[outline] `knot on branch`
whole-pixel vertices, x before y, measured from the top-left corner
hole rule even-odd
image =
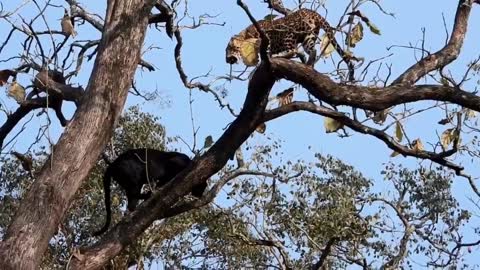
[[[63,100],[72,101],[78,106],[79,103],[84,91],[82,87],[73,87],[67,84],[64,75],[60,71],[54,70],[41,70],[35,77],[34,82],[33,80],[34,90],[27,97],[27,99],[31,99],[34,95],[38,95],[42,92],[46,93],[50,97],[54,97],[59,98]]]

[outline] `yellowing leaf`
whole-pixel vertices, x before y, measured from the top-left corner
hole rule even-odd
[[[381,33],[379,29],[372,23],[370,21],[366,21],[367,24],[371,32],[377,35],[381,35]]]
[[[403,133],[401,124],[398,120],[396,123],[395,131],[395,135],[398,142],[401,142],[403,138]]]
[[[448,129],[444,131],[441,136],[441,143],[444,149],[448,147],[449,144],[453,141],[453,137],[454,129]]]
[[[416,151],[423,151],[424,149],[423,143],[422,143],[420,139],[416,139],[412,141],[412,143],[411,148],[415,150]]]
[[[279,105],[279,107],[291,103],[293,98],[293,88],[289,88],[276,95]]]
[[[242,60],[246,66],[254,66],[258,64],[259,58],[258,56],[259,52],[259,44],[260,40],[258,39],[253,38],[242,41],[240,44],[240,52],[242,59]]]
[[[9,96],[13,98],[18,102],[16,103],[21,103],[24,101],[25,97],[25,89],[21,85],[16,82],[13,82],[10,86],[10,87],[8,91],[8,96]]]
[[[112,205],[113,205],[115,206],[120,204],[120,200],[118,196],[114,195],[113,197],[112,195]]]
[[[349,36],[347,36],[346,43],[348,45],[352,47],[355,47],[357,43],[363,39],[363,25],[359,22],[353,27],[351,32]]]
[[[266,124],[264,123],[262,123],[258,126],[257,126],[256,130],[257,132],[262,134],[265,133],[266,129]]]
[[[73,21],[71,17],[69,16],[67,11],[65,10],[63,18],[61,20],[61,24],[62,32],[69,36],[75,37],[77,34],[75,30],[74,29]]]
[[[328,58],[332,53],[335,49],[333,45],[331,44],[329,39],[327,35],[325,34],[324,34],[321,40],[321,45],[320,52],[322,53],[322,57],[324,58]]]
[[[330,133],[335,132],[343,127],[343,123],[340,122],[334,119],[328,117],[324,117],[324,125],[326,132],[326,133]]]

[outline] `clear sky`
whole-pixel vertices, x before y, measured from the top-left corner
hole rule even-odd
[[[365,4],[361,10],[381,31],[381,36],[374,35],[364,28],[364,38],[353,51],[357,57],[363,57],[368,61],[394,53],[384,62],[392,65],[392,79],[396,77],[414,62],[416,57],[411,50],[402,48],[386,49],[393,45],[418,45],[422,38],[422,28],[425,28],[425,48],[433,52],[444,46],[446,37],[442,15],[450,34],[458,1],[434,0],[407,0],[401,1],[385,0],[379,2],[386,11],[394,13],[395,17],[385,15],[373,4]],[[316,152],[333,155],[353,165],[367,176],[376,179],[380,179],[380,171],[389,160],[391,151],[381,141],[357,133],[348,138],[340,138],[335,134],[325,134],[322,118],[304,113],[294,113],[268,123],[266,134],[283,140],[283,160],[310,159],[314,156],[309,146]],[[194,30],[185,29],[182,33],[184,40],[182,59],[185,70],[190,78],[211,72],[212,77],[200,79],[206,83],[216,76],[229,74],[229,67],[225,62],[225,48],[229,38],[251,23],[235,0],[188,1],[190,15],[198,16],[206,13],[219,16],[207,20],[218,23],[225,22],[225,26],[206,25]],[[157,46],[161,49],[145,52],[145,59],[157,67],[155,72],[137,72],[136,80],[140,89],[149,90],[157,89],[163,97],[171,102],[165,106],[165,99],[145,103],[136,97],[129,97],[126,105],[144,104],[143,109],[160,116],[169,136],[178,135],[191,144],[193,142],[189,106],[189,90],[183,87],[175,67],[173,52],[175,41],[168,38],[165,33],[160,33],[151,27],[144,47]],[[208,135],[212,135],[215,141],[222,133],[224,127],[234,119],[225,109],[221,110],[210,94],[192,90],[195,124],[199,129],[197,145],[203,145],[203,139]],[[465,66],[480,54],[478,39],[480,32],[480,9],[477,4],[473,9],[469,23],[469,29],[460,58],[450,66],[450,71],[458,77],[466,70]],[[445,127],[434,124],[440,120],[441,116],[438,111],[413,118],[404,124],[410,138],[421,137],[423,142],[436,141],[436,132],[441,133]],[[247,91],[247,82],[234,82],[224,84],[228,90],[227,100],[239,112]],[[325,5],[328,11],[326,19],[335,26],[349,0],[329,0]],[[474,198],[465,180],[456,179],[453,187],[457,199],[465,205],[469,205],[468,198]],[[45,115],[38,121],[30,124],[28,131],[21,136],[23,143],[18,140],[16,148],[23,151],[34,139],[36,126],[46,123]],[[261,0],[245,0],[255,17],[260,19],[270,12]],[[89,26],[79,26],[78,40],[99,36]],[[95,1],[81,1],[89,9],[103,15],[105,8]],[[57,119],[53,118],[50,134],[55,141],[61,130]],[[83,73],[72,81],[85,86],[90,70],[85,69]],[[57,14],[47,21],[59,28],[59,21],[64,11],[58,8]],[[19,42],[11,44],[0,56],[1,60],[11,55]],[[2,90],[0,96],[2,103],[13,110],[15,106]],[[404,164],[415,165],[418,160],[399,156],[393,159]],[[276,85],[272,94],[276,94],[293,84],[283,81]],[[320,71],[332,70],[330,62],[320,62],[315,67]],[[473,164],[465,164],[472,175],[479,176],[480,172]],[[7,9],[21,1],[1,1]],[[5,36],[8,30],[2,25],[0,29],[0,37]],[[71,105],[64,106],[69,118],[73,110]],[[290,0],[285,3],[287,7],[293,7],[297,1]],[[12,67],[7,63],[0,62],[0,69]],[[480,261],[472,254],[468,259],[475,263]],[[466,85],[471,91],[475,86],[474,82]],[[254,139],[261,142],[264,138],[257,134]],[[244,65],[236,65],[235,70],[242,70]],[[469,240],[477,240],[478,236],[472,234]],[[185,19],[181,25],[190,24],[189,19]],[[302,91],[297,90],[294,95],[301,95]],[[0,121],[4,122],[5,117],[1,114]],[[388,190],[388,185],[379,187]],[[55,1],[60,4],[65,5],[63,1]],[[325,10],[321,10],[322,15],[326,15]],[[183,150],[188,150],[180,144]]]

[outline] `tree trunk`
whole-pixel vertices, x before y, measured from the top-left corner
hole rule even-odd
[[[108,0],[105,25],[94,66],[84,98],[74,117],[73,121],[67,126],[63,134],[54,148],[49,159],[37,175],[36,179],[25,196],[0,245],[0,269],[38,269],[49,241],[56,231],[66,212],[76,192],[96,161],[111,135],[114,125],[124,105],[131,82],[140,59],[140,50],[144,40],[149,14],[151,7],[143,0]]]
[[[133,241],[155,220],[168,216],[168,210],[195,186],[205,181],[211,176],[220,170],[234,154],[241,144],[245,142],[261,121],[267,104],[270,91],[274,84],[276,78],[270,71],[267,65],[261,64],[254,73],[250,81],[247,96],[241,112],[224,133],[206,153],[168,183],[163,186],[161,190],[154,192],[152,197],[138,206],[136,210],[123,219],[92,246],[80,249],[70,262],[70,269],[77,270],[98,269],[120,253],[123,249]]]

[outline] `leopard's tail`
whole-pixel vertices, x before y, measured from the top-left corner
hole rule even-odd
[[[326,35],[328,38],[329,42],[334,48],[341,57],[343,61],[347,64],[349,71],[349,79],[350,81],[354,81],[354,65],[352,61],[356,59],[353,55],[350,54],[345,52],[341,47],[335,38],[335,34],[336,30],[332,27],[329,24],[322,16],[317,13],[317,24],[321,26],[319,27],[324,30]],[[320,54],[321,55],[325,52],[321,51]],[[327,46],[324,46],[324,48],[328,48],[328,44]]]
[[[108,166],[106,171],[104,175],[103,182],[105,201],[106,219],[105,224],[100,230],[93,233],[93,236],[98,236],[102,234],[107,231],[109,226],[111,222],[111,202],[110,193],[111,189],[110,184],[111,186],[112,171],[111,166]]]

